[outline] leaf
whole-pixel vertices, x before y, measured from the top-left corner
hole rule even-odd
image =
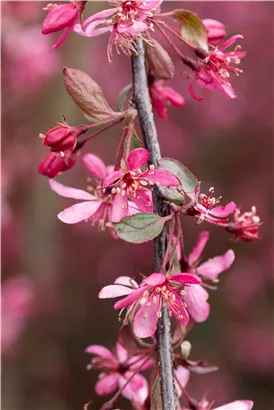
[[[63,71],[64,75],[64,81],[65,87],[67,91],[79,108],[86,114],[90,117],[100,120],[106,119],[112,116],[114,117],[118,114],[113,111],[106,100],[102,90],[100,86],[87,74],[79,70],[65,67]]]
[[[135,149],[143,147],[142,141],[139,138],[136,133],[133,133],[132,137],[131,138],[131,148],[130,146],[131,151]]]
[[[151,38],[150,43],[144,42],[145,53],[148,64],[153,75],[159,79],[168,80],[173,78],[175,72],[175,68],[171,58],[165,49],[155,40]]]
[[[181,9],[179,10],[174,10],[171,16],[173,18],[181,24],[181,34],[183,39],[193,47],[199,47],[207,51],[208,51],[207,31],[202,21],[196,14],[186,10]]]
[[[175,159],[167,158],[161,158],[159,162],[159,169],[161,169],[169,172],[176,176],[180,183],[182,189],[191,199],[195,199],[195,188],[198,183],[198,181],[188,168]]]
[[[163,228],[166,219],[159,216],[153,213],[139,213],[132,216],[126,217],[122,219],[119,223],[113,223],[114,230],[119,237],[124,240],[131,243],[143,243],[151,240],[158,236],[161,232]]]
[[[170,202],[171,202],[177,205],[182,205],[184,202],[184,194],[183,192],[179,193],[177,187],[166,187],[162,186],[164,187],[159,187],[159,189],[161,193],[162,196]]]
[[[131,83],[127,85],[121,90],[121,91],[118,97],[117,101],[117,105],[118,111],[123,111],[123,107],[125,102],[129,97],[129,95],[132,89],[132,85]]]

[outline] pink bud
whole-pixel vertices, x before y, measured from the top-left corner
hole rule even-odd
[[[79,13],[77,7],[73,4],[58,4],[50,10],[48,14],[44,20],[42,26],[42,34],[47,34],[55,32],[71,26],[75,23]]]
[[[59,174],[71,168],[75,165],[76,161],[75,157],[70,155],[72,154],[70,152],[66,155],[63,157],[52,152],[51,153],[47,155],[45,159],[43,160],[39,166],[38,171],[41,175],[44,175],[50,177],[48,178],[53,178]]]
[[[66,125],[58,125],[47,132],[44,142],[44,145],[51,147],[51,152],[59,152],[68,150],[73,149],[77,141],[77,137],[84,133],[88,130],[87,126],[83,125],[75,127],[70,127]]]
[[[227,35],[225,27],[222,23],[216,20],[212,19],[204,19],[203,22],[204,26],[206,27],[208,39],[209,44],[213,45],[217,45],[221,40],[223,40],[226,35]]]

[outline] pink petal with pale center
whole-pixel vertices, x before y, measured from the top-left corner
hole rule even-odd
[[[161,310],[162,302],[161,298],[158,294],[150,297],[143,305],[138,311],[135,315],[134,320],[133,328],[135,333],[137,337],[142,338],[146,338],[152,336],[156,332],[158,320],[158,315]],[[152,299],[155,297],[157,299]]]
[[[55,192],[61,196],[74,199],[85,200],[92,200],[96,199],[96,197],[87,192],[82,190],[69,187],[66,186],[56,181],[57,180],[50,179],[49,182],[51,189]]]
[[[166,276],[164,274],[160,273],[153,273],[148,277],[144,279],[142,283],[143,283],[150,286],[160,286],[165,283],[166,280]]]
[[[190,266],[194,266],[197,262],[201,256],[202,253],[209,238],[209,232],[205,231],[204,231],[200,233],[200,234],[197,242],[193,249],[188,258],[188,262]]]
[[[95,20],[100,19],[104,19],[114,14],[118,11],[118,8],[113,8],[111,9],[106,9],[94,14],[95,15],[90,16],[83,24],[83,29],[85,30],[90,23]]]
[[[113,284],[113,285],[106,286],[102,288],[98,295],[99,298],[101,299],[110,298],[114,298],[127,295],[133,292],[133,289],[131,288],[126,287],[122,285],[118,285]]]
[[[253,402],[249,400],[238,400],[233,402],[232,402],[214,409],[211,410],[251,410],[253,407]]]
[[[141,375],[137,373],[131,380],[122,392],[122,396],[131,401],[142,404],[148,396],[148,384],[146,379]],[[119,379],[119,387],[122,388],[125,384],[127,380],[132,374],[131,372],[128,372],[124,375],[127,377],[120,376]]]
[[[178,366],[174,371],[175,374],[177,379],[179,380],[180,384],[183,388],[185,388],[189,380],[190,376],[190,372],[189,370],[182,366]],[[182,394],[182,392],[181,388],[175,378],[175,384],[178,395],[179,398]]]
[[[117,223],[121,221],[121,219],[122,219],[128,215],[128,202],[127,197],[126,195],[122,195],[119,191],[114,197],[112,208],[112,212],[111,221]]]
[[[159,183],[160,186],[178,186],[179,184],[179,182],[177,178],[170,173],[165,171],[159,170],[154,170],[150,172],[152,173],[145,176],[144,177],[145,180],[150,181],[155,183]]]
[[[110,394],[116,390],[118,386],[118,381],[119,377],[117,373],[109,375],[103,377],[97,382],[95,386],[95,390],[97,395],[102,396]]]
[[[130,294],[123,299],[115,303],[114,308],[116,310],[124,308],[129,306],[136,302],[139,298],[140,299],[143,294],[147,288],[148,287],[144,286],[135,290]]]
[[[128,167],[130,171],[133,171],[140,168],[146,164],[150,156],[149,152],[144,148],[139,148],[132,150],[128,157],[127,158]]]
[[[216,217],[226,217],[230,215],[236,211],[237,205],[232,201],[225,206],[226,207],[220,206],[216,207],[210,210],[210,214]]]
[[[82,157],[82,160],[85,166],[90,173],[94,176],[102,180],[106,177],[107,172],[106,167],[103,161],[97,156],[93,154],[88,153]]]
[[[187,308],[189,313],[194,320],[199,323],[204,321],[208,318],[210,311],[210,307],[208,303],[207,304],[208,295],[207,291],[200,285],[191,286],[185,291],[187,292],[184,299],[187,304]]]
[[[217,279],[218,275],[229,268],[231,266],[235,259],[235,255],[233,251],[234,250],[229,250],[222,256],[218,256],[210,259],[204,263],[197,267],[197,273],[204,276],[204,277],[208,279],[213,280]]]
[[[86,353],[94,354],[94,355],[111,361],[116,363],[116,359],[112,352],[108,349],[103,346],[99,345],[89,345],[85,350]]]
[[[169,278],[169,281],[180,282],[182,282],[186,284],[198,284],[201,282],[200,278],[196,275],[185,273],[181,273],[173,275]]]
[[[58,214],[58,218],[63,222],[68,224],[72,224],[80,222],[87,219],[93,215],[99,207],[101,205],[101,201],[99,200],[96,200],[92,201],[84,202],[77,204],[76,204],[68,208],[67,208]]]

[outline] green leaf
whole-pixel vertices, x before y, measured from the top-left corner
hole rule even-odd
[[[172,13],[171,17],[172,17],[181,24],[181,34],[183,39],[187,42],[194,47],[200,47],[205,50],[208,51],[207,31],[202,21],[196,14],[186,10],[180,9],[182,10],[176,10]]]
[[[176,187],[165,187],[163,186],[158,188],[164,198],[170,202],[171,202],[177,205],[182,205],[184,202],[184,192],[178,192],[178,188]]]
[[[168,158],[161,158],[159,162],[159,169],[161,169],[169,172],[176,176],[180,183],[182,189],[191,199],[195,199],[195,188],[198,183],[197,178],[193,175],[189,169],[178,161],[174,159]]]
[[[139,148],[143,147],[142,141],[139,138],[136,133],[133,133],[132,137],[131,138],[131,151],[137,148]]]
[[[117,101],[117,105],[118,111],[123,111],[123,107],[125,102],[129,97],[129,95],[132,89],[132,85],[131,83],[127,85],[121,90],[121,91],[118,97]]]
[[[165,219],[153,213],[139,213],[132,216],[125,217],[118,223],[113,223],[114,230],[119,237],[124,240],[131,243],[143,243],[151,240],[158,236],[161,232],[165,223]]]

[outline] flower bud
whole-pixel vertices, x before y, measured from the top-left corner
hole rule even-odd
[[[206,27],[208,40],[209,44],[213,45],[217,45],[221,40],[223,40],[226,35],[227,35],[225,27],[222,23],[216,20],[212,19],[206,19],[202,20],[205,27]]]
[[[48,14],[44,20],[42,26],[42,34],[48,34],[59,31],[63,29],[72,25],[76,20],[78,16],[78,10],[74,3],[69,4],[62,4],[54,5],[50,10]]]
[[[146,58],[152,74],[159,79],[168,80],[173,78],[175,72],[175,68],[170,56],[164,48],[155,40],[151,38],[150,43],[154,43],[151,45],[144,42]]]
[[[191,343],[189,341],[185,340],[181,345],[181,354],[184,359],[187,359],[189,356],[191,352]]]
[[[49,178],[53,178],[59,174],[71,168],[75,165],[76,161],[75,157],[71,155],[70,151],[69,154],[64,156],[58,155],[51,151],[41,163],[38,168],[38,172],[42,175],[48,176]]]
[[[61,152],[74,148],[78,137],[86,132],[89,128],[85,125],[81,125],[76,127],[70,127],[67,125],[58,125],[48,131],[44,140],[44,145],[51,147],[52,152]]]

